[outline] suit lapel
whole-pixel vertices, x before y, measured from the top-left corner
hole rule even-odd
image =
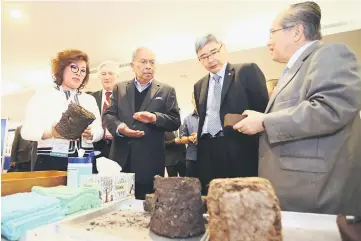
[[[146,110],[150,103],[153,99],[157,92],[159,91],[160,85],[157,81],[153,80],[149,91],[147,93],[141,106],[139,111],[144,111]]]
[[[269,112],[275,100],[282,90],[289,84],[303,64],[305,59],[321,44],[318,41],[307,48],[301,55],[294,64],[282,78],[281,85],[276,87],[276,90],[272,95],[268,103],[265,113]]]
[[[102,105],[102,90],[101,90],[97,92],[95,97],[99,110],[100,114],[103,114],[101,113]]]
[[[228,63],[225,71],[223,83],[221,97],[221,107],[224,100],[230,86],[234,76],[234,68]]]
[[[199,101],[200,110],[199,111],[203,113],[207,112],[206,111],[207,105],[207,99],[209,84],[209,76],[210,76],[209,74],[204,77],[203,76]]]
[[[135,112],[135,89],[134,78],[133,80],[129,81],[126,88],[126,93],[129,105],[130,105],[130,109],[133,115]]]

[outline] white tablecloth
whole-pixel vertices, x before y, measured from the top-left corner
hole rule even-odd
[[[282,223],[284,230],[287,228],[291,228],[320,231],[324,231],[328,236],[328,241],[341,241],[338,232],[336,221],[336,216],[332,215],[311,214],[307,213],[282,212]],[[57,227],[61,222],[65,222],[88,213],[96,211],[93,209],[68,216],[64,219],[56,223],[44,226],[28,231],[20,240],[23,241],[50,241],[48,240],[57,241],[75,241],[79,240],[57,232]],[[132,209],[143,210],[142,201],[132,199],[123,201],[122,202],[121,206],[128,207],[131,203]],[[103,208],[111,204],[105,204]]]

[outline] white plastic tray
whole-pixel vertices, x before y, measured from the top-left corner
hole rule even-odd
[[[97,241],[101,240],[108,241],[134,241],[138,240],[145,241],[199,241],[201,237],[190,238],[186,239],[170,239],[158,236],[148,230],[142,229],[130,229],[118,230],[117,235],[109,232],[103,232],[87,231],[80,227],[82,223],[87,222],[110,212],[118,210],[125,210],[142,211],[143,209],[142,201],[132,199],[118,202],[117,202],[104,208],[58,224],[56,229],[59,234],[65,235],[72,239],[82,241]],[[341,241],[336,222],[336,216],[304,213],[282,212],[282,220],[284,241]]]

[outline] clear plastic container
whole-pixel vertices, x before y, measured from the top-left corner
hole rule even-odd
[[[83,175],[91,175],[92,173],[92,160],[91,156],[87,157],[69,157],[68,160],[68,167],[67,182],[67,186],[75,187],[76,188],[80,186],[80,182],[82,174]]]

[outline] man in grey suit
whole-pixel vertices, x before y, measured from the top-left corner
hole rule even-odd
[[[153,183],[155,175],[164,175],[165,163],[165,152],[164,135],[165,131],[173,131],[178,129],[180,125],[180,117],[175,90],[171,87],[163,83],[156,81],[153,77],[155,69],[155,55],[151,50],[144,48],[138,48],[134,53],[131,65],[136,77],[129,81],[119,83],[114,87],[110,105],[103,115],[103,119],[108,129],[114,138],[112,144],[110,152],[110,158],[120,164],[125,172],[130,172],[135,173],[135,195],[137,199],[144,199],[146,194],[153,192]]]
[[[259,175],[270,180],[274,186],[283,210],[290,211],[353,215],[361,215],[361,194],[360,190],[361,178],[361,123],[358,114],[361,107],[361,81],[359,73],[360,69],[355,54],[348,48],[341,44],[331,44],[325,45],[320,42],[321,36],[320,30],[321,10],[315,2],[305,2],[292,5],[275,19],[272,25],[268,46],[273,60],[282,63],[287,63],[286,70],[280,78],[267,106],[265,113],[260,113],[252,111],[244,111],[248,117],[236,124],[233,128],[245,134],[261,133],[259,151]]]

